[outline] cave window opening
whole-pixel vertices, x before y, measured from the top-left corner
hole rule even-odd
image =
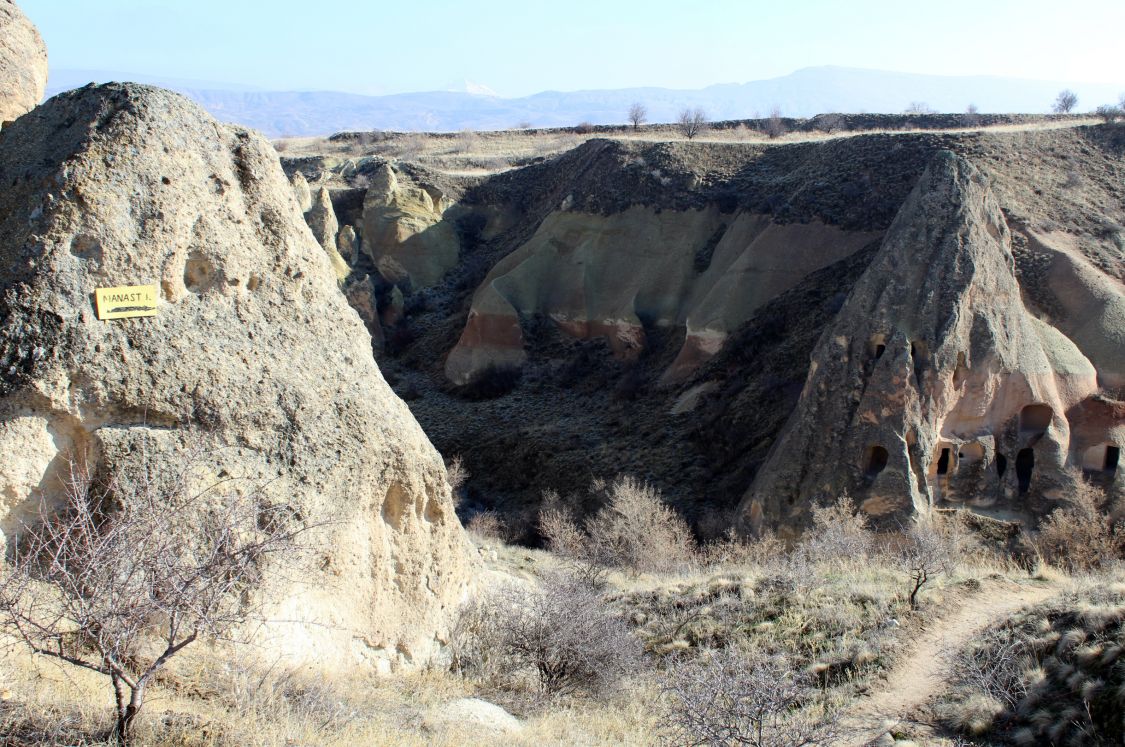
[[[1007,466],[1007,458],[1002,454],[997,454],[995,464],[998,477],[1003,479]]]
[[[888,462],[889,455],[886,449],[879,445],[874,445],[869,448],[866,462],[866,475],[869,477],[874,477],[884,470]]]
[[[1018,452],[1016,459],[1016,472],[1020,495],[1027,493],[1030,488],[1031,479],[1034,468],[1034,451],[1030,448],[1024,448]]]
[[[1114,445],[1106,446],[1105,460],[1103,469],[1109,473],[1115,473],[1119,463],[1120,455],[1120,447]]]
[[[937,475],[943,475],[947,474],[949,470],[950,454],[950,448],[942,448],[940,456],[937,465]]]
[[[886,348],[886,344],[877,344],[875,350],[875,358],[876,360],[880,359],[885,352]]]
[[[1023,408],[1020,413],[1020,432],[1024,435],[1041,435],[1046,432],[1050,425],[1053,417],[1053,410],[1046,404],[1033,404]]]

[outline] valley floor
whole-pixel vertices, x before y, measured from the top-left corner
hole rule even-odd
[[[529,680],[489,674],[455,673],[440,667],[399,677],[383,678],[346,672],[327,680],[303,671],[258,671],[230,660],[224,667],[185,664],[162,680],[139,720],[139,743],[150,745],[637,745],[682,743],[668,727],[668,677],[698,651],[736,640],[779,652],[821,677],[818,699],[836,714],[819,744],[973,744],[945,729],[935,710],[950,691],[950,660],[968,643],[1024,607],[1077,595],[1106,579],[1066,576],[1049,569],[1036,574],[982,557],[964,564],[923,590],[917,611],[907,605],[908,575],[889,561],[853,565],[836,558],[824,564],[788,568],[794,577],[783,581],[771,559],[743,556],[667,573],[612,572],[603,596],[645,644],[649,664],[603,693],[544,695]],[[100,744],[111,724],[107,683],[7,647],[0,665],[0,744]],[[471,539],[482,564],[481,589],[536,585],[567,565],[565,558],[474,534]],[[1125,594],[1119,579],[1114,594]]]

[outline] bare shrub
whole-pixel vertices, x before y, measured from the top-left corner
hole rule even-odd
[[[1040,556],[1050,564],[1072,571],[1087,571],[1109,565],[1125,553],[1125,523],[1113,524],[1104,509],[1107,500],[1103,491],[1079,478],[1075,492],[1070,496],[1065,507],[1056,509],[1041,523],[1035,545]]]
[[[277,140],[273,142],[274,149],[279,153],[287,152],[290,148],[290,143],[285,140]]]
[[[456,500],[460,497],[460,493],[466,484],[470,476],[469,470],[465,467],[463,459],[460,455],[456,455],[446,464],[447,479],[451,487],[452,492]]]
[[[1052,106],[1052,110],[1056,113],[1068,113],[1072,111],[1077,104],[1078,98],[1074,92],[1068,89],[1063,89],[1058,95]]]
[[[37,654],[105,675],[112,688],[118,743],[126,744],[150,682],[171,658],[198,639],[227,639],[256,613],[248,601],[261,580],[260,567],[268,556],[291,551],[296,534],[289,507],[272,505],[260,491],[225,490],[225,480],[198,490],[192,475],[205,456],[198,448],[187,455],[182,470],[169,474],[150,459],[136,474],[118,474],[96,481],[84,458],[72,458],[62,507],[41,506],[39,522],[22,535],[0,582],[0,626]]]
[[[476,132],[467,128],[460,131],[456,137],[453,151],[457,153],[471,153],[477,150],[479,146],[479,138]]]
[[[1097,108],[1095,113],[1102,118],[1105,123],[1110,124],[1114,123],[1119,118],[1123,116],[1123,112],[1121,108],[1113,105],[1102,105]]]
[[[581,529],[568,512],[551,503],[539,513],[538,530],[547,542],[547,547],[561,559],[565,567],[578,579],[591,588],[598,589],[604,588],[613,558],[601,551],[605,549],[591,542],[589,536]]]
[[[397,158],[405,160],[415,160],[425,152],[427,143],[425,136],[418,133],[412,133],[401,136],[395,144],[395,148],[394,152]]]
[[[700,108],[685,108],[680,114],[677,121],[677,128],[684,137],[690,140],[694,138],[706,129],[707,123],[707,118],[705,112]]]
[[[857,509],[853,501],[846,494],[832,504],[816,506],[812,509],[813,526],[808,531],[794,554],[804,556],[813,561],[862,562],[868,558],[873,548],[874,536],[868,525],[867,519]]]
[[[785,133],[785,128],[780,107],[774,106],[771,110],[770,114],[765,123],[765,133],[771,140],[779,137]]]
[[[628,121],[632,124],[634,131],[639,130],[639,127],[647,121],[648,112],[646,107],[641,102],[635,102],[630,107],[628,113]]]
[[[612,565],[638,571],[662,572],[682,567],[692,562],[695,552],[694,541],[686,521],[673,509],[664,502],[659,492],[652,485],[629,476],[620,476],[608,488],[608,504],[587,521],[586,532],[597,556],[607,558]]]
[[[543,694],[602,693],[625,676],[638,670],[642,661],[640,644],[622,620],[614,614],[598,592],[568,574],[554,574],[544,577],[539,588],[505,586],[495,591],[482,601],[466,608],[458,625],[469,634],[458,637],[458,665],[470,672],[486,672],[511,679],[526,676],[532,677]]]
[[[979,635],[971,645],[951,656],[947,663],[947,670],[950,682],[982,693],[1009,709],[1013,709],[1028,693],[1028,672],[1038,664],[1033,658],[1024,642],[1006,630],[991,629]]]
[[[702,545],[699,550],[700,562],[707,566],[730,565],[745,565],[761,567],[768,567],[786,558],[786,544],[772,532],[766,531],[752,538],[739,536],[733,529],[729,529],[723,536]]]
[[[506,522],[497,512],[490,510],[475,513],[467,522],[466,529],[480,537],[503,542],[507,541],[509,534],[509,529]]]
[[[845,123],[844,118],[839,113],[829,113],[821,115],[816,118],[817,124],[817,128],[821,131],[830,134],[834,133],[842,129]]]
[[[576,125],[574,129],[577,134],[591,134],[595,132],[595,126],[591,123],[587,121],[583,121]]]
[[[759,655],[746,656],[731,648],[723,648],[697,661],[673,667],[664,686],[666,701],[661,717],[666,744],[710,746],[749,745],[756,747],[802,747],[831,743],[835,736],[834,719],[831,713],[802,710],[801,706],[808,700],[813,684],[808,676],[793,670],[784,659]]]

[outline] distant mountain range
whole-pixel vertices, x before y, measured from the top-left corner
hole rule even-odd
[[[684,107],[701,107],[712,120],[766,117],[775,106],[787,117],[806,117],[825,112],[900,113],[917,102],[940,112],[963,112],[971,103],[981,112],[1047,112],[1059,91],[1067,87],[1078,93],[1078,110],[1091,111],[1100,104],[1115,103],[1125,88],[1125,81],[1119,86],[984,76],[938,76],[827,66],[806,68],[781,77],[738,84],[722,84],[694,90],[678,90],[654,87],[564,92],[549,91],[519,98],[501,98],[480,84],[466,84],[462,90],[373,96],[326,91],[293,92],[260,90],[245,86],[89,70],[52,70],[47,96],[91,82],[126,80],[153,84],[179,91],[200,103],[217,118],[257,129],[271,137],[322,135],[348,130],[444,131],[504,129],[523,124],[541,127],[626,123],[626,112],[634,101],[646,105],[650,122],[673,122]]]

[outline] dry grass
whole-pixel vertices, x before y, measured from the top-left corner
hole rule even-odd
[[[950,659],[951,691],[935,706],[938,717],[948,728],[963,734],[1021,744],[1094,745],[1119,744],[1125,725],[1125,584],[1086,576],[1073,582],[1071,590],[1048,602],[1003,620]],[[1121,579],[1120,567],[1109,577]]]
[[[324,137],[290,138],[276,141],[275,146],[287,157],[324,156],[341,161],[374,155],[408,160],[451,175],[468,176],[494,174],[522,166],[572,149],[589,139],[599,137],[631,142],[656,143],[685,140],[676,124],[647,126],[639,131],[627,129],[606,133],[578,133],[571,130],[540,130],[464,131],[457,133],[406,133],[386,132],[374,133],[365,141],[332,141]],[[967,129],[915,129],[773,133],[751,129],[743,124],[734,127],[704,129],[693,137],[693,142],[772,144],[822,141],[836,138],[875,134],[962,133]],[[991,126],[983,129],[998,132],[1060,129],[1099,123],[1101,119],[1091,118]]]

